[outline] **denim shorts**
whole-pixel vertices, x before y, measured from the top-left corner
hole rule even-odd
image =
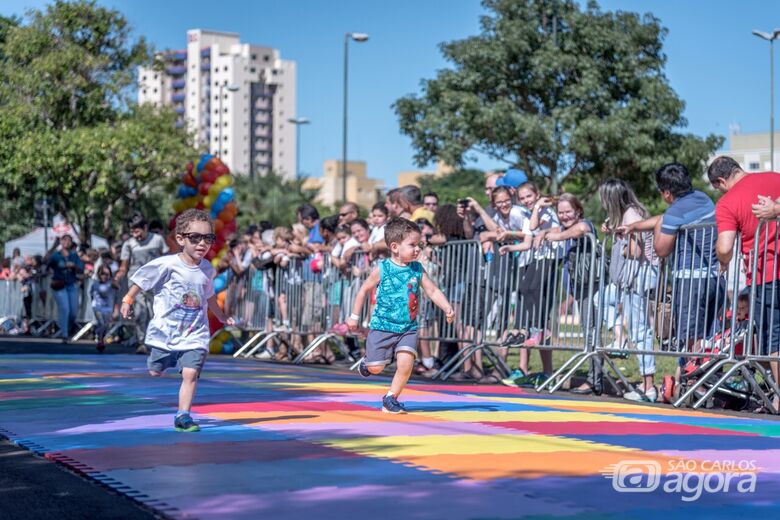
[[[417,358],[417,330],[415,329],[404,333],[398,333],[376,330],[371,330],[367,336],[365,361],[367,366],[382,366],[390,364],[395,357],[396,352],[402,351],[411,353]]]
[[[180,373],[185,368],[195,369],[200,374],[206,359],[208,352],[204,349],[193,349],[177,351],[175,350],[164,350],[156,347],[152,347],[147,362],[147,366],[150,371],[163,373],[166,369],[176,367]]]

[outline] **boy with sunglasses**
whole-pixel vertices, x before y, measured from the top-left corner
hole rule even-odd
[[[208,352],[210,334],[207,314],[209,310],[223,323],[234,325],[233,318],[226,318],[216,301],[216,296],[213,287],[214,267],[204,258],[216,239],[212,222],[208,214],[200,210],[188,209],[176,218],[176,239],[181,251],[176,255],[168,255],[153,260],[137,270],[130,279],[132,286],[122,301],[121,313],[124,318],[129,318],[135,298],[141,291],[154,291],[154,316],[147,329],[146,343],[151,349],[147,362],[149,373],[158,378],[167,368],[176,367],[182,375],[178,409],[174,419],[174,426],[177,431],[194,432],[200,429],[189,415],[198,379]]]

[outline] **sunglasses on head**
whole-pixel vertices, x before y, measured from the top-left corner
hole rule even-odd
[[[216,235],[212,233],[208,234],[192,233],[181,233],[181,236],[185,237],[190,243],[195,244],[199,244],[202,240],[207,244],[213,244],[216,239]]]

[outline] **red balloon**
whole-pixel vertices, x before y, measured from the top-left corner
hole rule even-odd
[[[218,331],[223,327],[222,323],[216,318],[211,311],[208,311],[208,316],[209,326],[210,332],[212,335]]]
[[[229,234],[231,233],[235,233],[237,230],[237,224],[234,219],[226,224],[225,225],[223,229],[225,233]]]
[[[195,187],[197,187],[197,182],[192,174],[193,173],[186,173],[182,178],[182,183],[188,186]]]
[[[208,195],[209,189],[212,185],[214,183],[208,182],[203,182],[199,185],[198,189],[199,191],[203,196]]]
[[[217,252],[212,248],[206,253],[205,258],[209,261],[214,260],[212,259],[216,257]]]
[[[212,183],[216,180],[217,176],[216,172],[212,170],[205,170],[205,169],[201,172],[200,176],[202,184],[203,183]]]
[[[219,235],[222,231],[224,226],[224,224],[221,220],[217,219],[214,222],[214,233]]]
[[[197,203],[196,208],[200,210],[204,210],[205,208],[205,207],[202,201]]]
[[[228,167],[222,163],[219,164],[219,165],[215,167],[214,171],[218,174],[218,176],[226,175],[230,173],[230,171]]]
[[[176,217],[174,216],[169,222],[169,230],[173,231],[175,229],[176,225]]]
[[[193,171],[194,166],[193,162],[189,162],[186,166],[186,170],[189,174],[190,173]]]

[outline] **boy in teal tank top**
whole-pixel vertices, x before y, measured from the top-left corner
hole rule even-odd
[[[406,413],[405,407],[397,400],[411,374],[417,354],[417,315],[419,307],[419,292],[421,287],[430,300],[444,312],[448,323],[454,322],[455,313],[447,298],[428,276],[419,261],[421,235],[417,225],[408,219],[393,218],[385,226],[385,241],[391,252],[391,257],[383,260],[371,273],[360,289],[354,302],[352,313],[346,322],[351,330],[356,330],[365,298],[376,288],[376,306],[370,323],[366,346],[366,354],[359,366],[359,372],[364,377],[381,373],[386,366],[396,359],[396,371],[389,390],[382,400],[382,411],[388,413]]]

